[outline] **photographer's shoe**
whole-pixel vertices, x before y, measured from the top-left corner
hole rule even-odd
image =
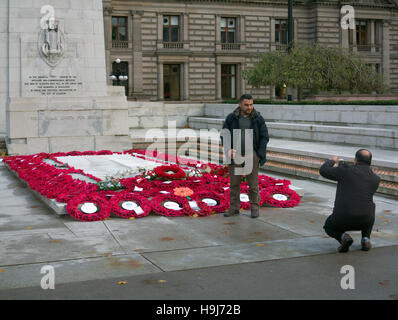
[[[347,252],[349,251],[349,247],[352,245],[353,241],[349,234],[344,233],[341,241],[341,245],[338,249],[338,252],[343,253]]]
[[[364,238],[361,239],[361,250],[364,251],[369,251],[372,247],[371,242],[369,238],[364,237]]]

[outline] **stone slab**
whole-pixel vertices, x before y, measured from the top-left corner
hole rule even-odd
[[[63,261],[51,262],[51,266],[53,266],[56,279],[55,290],[59,284],[110,278],[118,278],[123,281],[125,277],[160,272],[161,270],[149,262],[139,254],[117,255],[109,254],[103,257],[98,257],[68,260]],[[0,275],[0,289],[10,289],[14,288],[40,286],[40,282],[43,276],[40,272],[42,267],[49,263],[39,263],[37,264],[30,264],[7,267],[2,267],[3,272]]]
[[[71,233],[62,233],[58,232],[55,238],[46,233],[18,234],[4,236],[0,235],[0,240],[3,246],[0,246],[1,266],[7,266],[21,264],[40,263],[44,262],[85,258],[94,257],[111,253],[116,254],[125,254],[124,250],[119,245],[110,234],[105,235],[101,237],[95,236],[77,236]]]

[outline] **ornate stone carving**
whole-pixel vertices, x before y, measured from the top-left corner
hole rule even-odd
[[[53,19],[45,20],[44,27],[43,25],[39,35],[38,46],[40,55],[46,63],[52,67],[58,64],[61,60],[64,54],[65,50],[65,42],[64,35],[59,25],[59,21]]]

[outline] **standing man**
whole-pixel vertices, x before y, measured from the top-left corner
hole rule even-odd
[[[225,120],[221,136],[229,168],[230,182],[230,210],[223,215],[226,217],[239,214],[240,204],[240,188],[242,175],[246,176],[249,187],[249,197],[251,209],[251,217],[256,219],[259,215],[259,196],[258,175],[259,165],[263,165],[266,161],[266,149],[269,139],[267,127],[263,118],[258,111],[254,109],[252,96],[247,94],[240,96],[239,105]]]
[[[338,159],[335,155],[332,160],[328,160],[320,167],[320,174],[324,177],[338,182],[337,187],[333,212],[327,219],[324,226],[325,231],[330,237],[334,238],[341,244],[337,251],[341,252],[347,252],[354,241],[346,231],[353,230],[362,231],[361,249],[365,251],[370,250],[371,246],[370,237],[375,218],[375,205],[373,201],[373,196],[379,185],[380,181],[380,177],[373,173],[370,167],[372,158],[371,152],[365,149],[361,149],[356,152],[354,165],[342,164],[336,167],[334,165],[338,163]]]

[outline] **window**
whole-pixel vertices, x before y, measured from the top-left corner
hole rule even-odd
[[[370,41],[369,22],[366,20],[356,20],[356,24],[355,35],[357,50],[360,51],[370,51],[371,47],[370,45]],[[350,45],[353,45],[353,33],[351,29],[349,29],[349,41]]]
[[[164,95],[164,99],[167,100],[179,100],[181,99],[180,90],[180,73],[181,68],[179,64],[164,64],[163,67]]]
[[[127,17],[117,17],[113,16],[112,19],[112,40],[115,41],[128,41],[127,32]]]
[[[180,40],[180,30],[179,26],[180,26],[179,16],[163,16],[163,42],[179,42]]]
[[[356,22],[356,38],[358,49],[365,49],[366,51],[368,44],[369,46],[368,35],[368,22],[364,20],[360,20]]]
[[[276,19],[275,22],[275,41],[276,45],[282,46],[283,45],[287,45],[288,41],[288,20],[284,19]]]
[[[237,65],[233,64],[222,64],[221,67],[221,87],[222,99],[235,99],[237,95],[236,92],[236,73]]]
[[[235,43],[236,41],[236,18],[232,18],[222,17],[221,20],[221,43]]]

